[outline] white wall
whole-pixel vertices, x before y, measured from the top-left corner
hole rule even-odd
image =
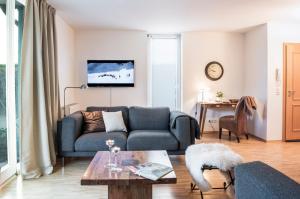
[[[245,93],[253,95],[258,98],[258,114],[252,123],[252,127],[254,134],[266,140],[282,140],[283,112],[283,97],[282,93],[283,89],[283,73],[282,75],[283,67],[283,47],[284,43],[300,43],[300,28],[299,24],[289,23],[284,23],[270,22],[246,33],[245,42],[245,61],[246,65],[245,72]],[[279,70],[280,78],[277,82],[275,78],[276,70]]]
[[[63,91],[65,87],[70,86],[74,86],[75,82],[75,76],[74,69],[75,59],[74,61],[75,55],[75,44],[74,46],[75,38],[75,33],[71,26],[70,26],[58,15],[56,15],[57,40],[57,44],[58,66],[59,80],[60,92],[60,96],[61,106],[63,106]],[[76,102],[76,100],[73,92],[67,92],[66,104],[70,104]]]
[[[282,114],[283,116],[282,101],[283,97],[282,92],[283,86],[282,82],[283,60],[283,43],[300,43],[300,24],[293,24],[270,22],[268,25],[268,113],[267,140],[282,140]],[[275,73],[277,67],[281,73],[281,81],[276,83],[275,78]]]
[[[182,77],[183,84],[182,91],[182,103],[183,111],[194,116],[196,100],[200,89],[206,87],[210,89],[210,93],[214,96],[217,91],[223,91],[226,98],[239,98],[243,95],[244,75],[244,38],[243,34],[237,33],[207,32],[188,32],[182,34],[182,62],[183,66]],[[218,61],[224,66],[224,75],[219,81],[212,81],[206,78],[204,70],[206,66],[211,61]],[[225,110],[223,113],[212,111],[207,112],[207,120],[212,119],[217,120],[221,115],[232,113]],[[218,130],[218,122],[215,123],[213,128],[206,122],[205,130]]]
[[[243,51],[244,47],[243,34],[237,33],[196,32],[182,33],[182,60],[183,64],[182,75],[183,86],[182,91],[182,104],[183,110],[189,114],[194,115],[195,104],[200,87],[205,86],[210,87],[213,96],[217,90],[222,90],[227,98],[239,98],[243,93],[243,62],[244,58]],[[98,30],[75,30],[75,62],[67,71],[72,71],[72,75],[75,80],[72,86],[78,86],[87,81],[86,68],[86,61],[89,59],[135,59],[135,87],[131,88],[112,88],[111,106],[121,105],[130,106],[134,105],[141,106],[147,106],[147,39],[146,32],[136,31]],[[110,95],[109,88],[90,88],[84,91],[76,90],[70,91],[70,93],[75,93],[76,102],[80,104],[82,110],[87,106],[110,106]],[[222,79],[218,81],[214,82],[207,79],[204,74],[204,69],[207,63],[214,60],[222,63],[225,71]],[[224,110],[222,114],[212,111],[208,112],[207,119],[216,119],[225,114],[231,114],[231,111]],[[205,130],[217,130],[218,126],[211,128],[208,124]]]
[[[258,105],[257,115],[250,123],[250,130],[255,135],[267,140],[281,140],[282,136],[282,88],[283,42],[300,43],[300,26],[293,24],[285,24],[272,22],[253,29],[244,34],[236,33],[208,32],[187,32],[182,34],[182,107],[184,112],[194,116],[196,101],[200,88],[209,87],[213,96],[219,90],[224,92],[226,98],[238,98],[243,95],[252,95],[256,97]],[[119,105],[132,105],[147,106],[147,40],[146,33],[141,31],[93,30],[74,30],[58,16],[57,16],[58,62],[61,97],[63,103],[63,87],[68,86],[78,86],[86,82],[86,60],[91,59],[135,59],[135,88],[112,88],[112,106]],[[68,91],[67,105],[75,102],[80,104],[82,109],[89,105],[104,106],[110,106],[109,88],[91,88],[85,91]],[[219,61],[224,67],[225,71],[222,79],[215,82],[208,80],[205,76],[204,71],[206,64],[211,61]],[[207,119],[216,119],[230,112],[226,111],[220,114],[211,110],[207,115]],[[281,80],[278,84],[275,80],[275,71],[277,67],[281,73]],[[218,126],[214,124],[213,128],[207,123],[206,130],[217,130]]]
[[[268,46],[267,41],[267,25],[263,25],[256,27],[246,33],[245,34],[245,48],[244,53],[245,53],[244,88],[244,95],[248,95],[256,97],[257,111],[252,119],[248,121],[248,130],[256,136],[261,138],[265,140],[267,139],[267,79],[268,57],[267,50]]]
[[[110,88],[90,88],[84,91],[75,91],[77,101],[83,110],[87,106],[115,106],[119,105],[130,106],[134,105],[139,106],[146,106],[147,104],[147,36],[145,32],[138,31],[96,30],[76,30],[75,43],[75,59],[76,63],[73,69],[76,80],[76,85],[80,85],[87,82],[87,59],[106,60],[122,59],[135,61],[135,86],[126,88],[112,88],[111,99],[111,105],[110,102]]]

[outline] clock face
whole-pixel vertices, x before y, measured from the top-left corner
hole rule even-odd
[[[208,79],[215,81],[220,79],[223,76],[224,70],[221,64],[217,62],[211,62],[208,64],[207,65],[205,69],[205,73]]]

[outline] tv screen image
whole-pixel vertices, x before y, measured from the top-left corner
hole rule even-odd
[[[132,60],[88,60],[88,86],[92,87],[101,86],[130,86],[130,87],[134,86],[134,61]]]

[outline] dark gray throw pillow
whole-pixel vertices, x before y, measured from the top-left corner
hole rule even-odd
[[[105,126],[103,118],[102,112],[98,111],[88,112],[82,111],[83,119],[84,119],[83,132],[84,133],[101,132],[105,132]]]

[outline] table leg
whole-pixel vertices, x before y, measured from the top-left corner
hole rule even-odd
[[[201,114],[200,118],[201,116],[200,125],[201,135],[203,135],[205,123],[206,119],[207,107],[203,105],[201,108]]]
[[[129,186],[123,185],[108,185],[108,199],[148,199],[152,199],[152,185],[150,184],[141,184],[137,185],[127,185]]]
[[[199,120],[200,132],[200,136],[201,138],[203,134],[202,129],[202,125],[203,111],[203,106],[201,103],[200,108]]]

